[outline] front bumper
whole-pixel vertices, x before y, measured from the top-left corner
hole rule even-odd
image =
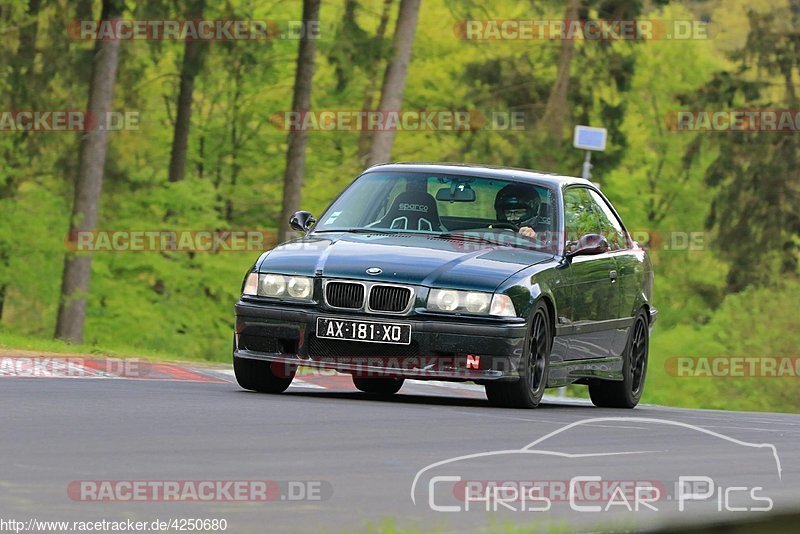
[[[420,315],[405,317],[335,312],[310,307],[290,306],[240,301],[235,306],[236,321],[233,357],[267,361],[286,366],[287,372],[297,366],[332,370],[364,376],[391,376],[407,378],[470,381],[482,382],[502,380],[519,380],[518,368],[526,333],[526,322],[522,319],[503,321]],[[359,320],[401,322],[411,325],[411,345],[395,345],[322,339],[316,336],[316,320],[319,316]]]

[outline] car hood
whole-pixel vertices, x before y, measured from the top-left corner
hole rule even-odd
[[[411,234],[386,235],[377,234],[326,233],[306,237],[277,247],[264,256],[258,266],[259,272],[367,280],[459,289],[492,291],[510,276],[524,268],[553,258],[552,254],[539,251],[468,242],[458,239],[447,239]],[[368,268],[379,268],[382,272],[376,275],[366,274]]]

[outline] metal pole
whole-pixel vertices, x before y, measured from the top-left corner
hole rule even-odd
[[[591,172],[592,165],[591,162],[591,151],[586,151],[585,159],[583,165],[582,174],[582,178],[589,180],[592,178]]]

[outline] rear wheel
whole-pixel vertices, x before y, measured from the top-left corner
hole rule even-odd
[[[242,388],[263,393],[280,393],[286,390],[293,380],[296,370],[296,366],[286,365],[280,363],[234,357],[233,361],[236,380]]]
[[[404,379],[400,378],[366,378],[353,376],[353,382],[356,388],[361,391],[367,393],[385,396],[391,395],[398,392],[404,383]]]
[[[630,332],[624,355],[623,366],[623,381],[605,381],[595,380],[589,383],[590,396],[594,405],[599,407],[620,408],[632,408],[636,406],[641,398],[645,382],[649,352],[649,332],[647,318],[643,310],[637,314]]]
[[[549,358],[552,345],[552,337],[548,311],[546,306],[543,302],[539,302],[533,312],[528,335],[525,342],[525,346],[519,369],[520,379],[512,383],[490,383],[485,386],[486,393],[490,404],[500,407],[519,408],[534,408],[539,404],[544,394],[549,374]]]

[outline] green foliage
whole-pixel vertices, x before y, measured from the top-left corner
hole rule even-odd
[[[653,336],[651,347],[651,356],[644,402],[690,407],[699,406],[720,409],[795,412],[800,411],[800,383],[797,376],[767,377],[680,377],[668,371],[668,359],[681,356],[704,357],[743,357],[768,358],[785,356],[797,358],[797,348],[800,344],[800,317],[797,313],[796,295],[800,292],[800,282],[795,280],[782,285],[778,291],[768,288],[752,288],[727,297],[708,324],[698,327],[682,325]]]

